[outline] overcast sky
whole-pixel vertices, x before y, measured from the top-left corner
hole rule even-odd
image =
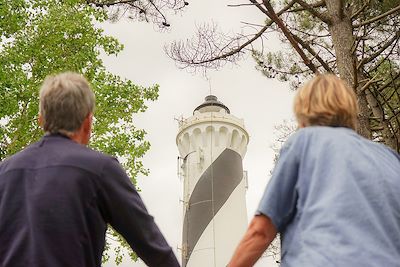
[[[244,120],[245,126],[250,136],[247,154],[244,159],[244,170],[248,170],[249,184],[247,199],[248,219],[252,217],[267,183],[273,163],[273,153],[271,146],[274,142],[274,127],[286,120],[293,120],[292,109],[293,94],[287,84],[268,79],[255,69],[255,63],[250,56],[233,66],[229,64],[221,70],[207,73],[209,81],[201,74],[194,74],[177,68],[174,62],[163,53],[163,46],[173,40],[191,38],[197,24],[214,21],[219,24],[221,28],[229,32],[240,31],[242,26],[241,21],[262,24],[265,18],[255,7],[227,8],[235,1],[221,1],[204,0],[200,1],[191,1],[186,11],[182,15],[170,16],[171,32],[158,32],[151,24],[130,22],[121,19],[118,23],[102,25],[106,33],[119,39],[126,47],[118,57],[104,57],[105,64],[109,71],[131,80],[140,85],[152,85],[156,83],[160,85],[160,96],[158,100],[149,104],[149,109],[143,114],[135,115],[137,126],[147,131],[147,139],[151,144],[151,148],[144,158],[144,165],[150,169],[150,175],[146,177],[138,177],[138,185],[141,189],[141,195],[150,213],[154,216],[157,223],[179,259],[180,255],[182,219],[182,206],[180,202],[183,184],[177,176],[177,160],[178,152],[175,141],[178,125],[174,118],[191,116],[194,109],[204,101],[204,97],[211,92],[231,110],[231,114]],[[268,40],[266,45],[271,48],[279,47],[279,40]],[[131,263],[126,259],[121,266],[146,266],[142,263]],[[255,266],[262,266],[269,260],[264,259]],[[112,261],[103,266],[109,267],[116,266]]]

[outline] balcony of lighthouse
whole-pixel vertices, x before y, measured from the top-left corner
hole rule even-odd
[[[233,150],[240,154],[243,158],[247,150],[247,145],[249,141],[249,136],[244,127],[244,121],[228,113],[223,109],[221,109],[217,112],[203,112],[195,111],[193,116],[179,121],[179,131],[176,140],[179,149],[180,155],[184,156],[195,152],[199,147],[203,150],[212,148],[216,149],[217,148],[223,149],[228,148]],[[215,155],[220,154],[215,152]],[[217,152],[223,152],[221,151],[214,151]]]
[[[239,126],[244,132],[244,120],[236,117],[230,114],[224,109],[217,107],[216,108],[210,107],[205,107],[200,110],[195,110],[192,117],[181,119],[178,123],[179,128],[178,135],[185,129],[191,126],[191,125],[203,122],[209,122],[223,121],[224,123],[228,123]]]

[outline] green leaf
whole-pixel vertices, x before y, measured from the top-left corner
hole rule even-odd
[[[99,56],[101,51],[113,56],[122,51],[123,45],[114,37],[105,35],[102,29],[98,28],[98,23],[107,19],[106,13],[103,9],[90,6],[84,0],[0,0],[0,133],[2,137],[0,141],[0,161],[19,151],[31,143],[37,141],[43,134],[37,123],[38,113],[38,94],[40,85],[46,76],[65,71],[73,71],[84,74],[92,85],[96,98],[97,105],[92,139],[90,147],[120,158],[134,184],[138,175],[147,175],[149,171],[143,165],[141,159],[151,146],[145,139],[145,131],[135,127],[134,114],[147,110],[146,102],[158,99],[158,86],[142,87],[109,72],[105,68]],[[117,263],[121,261],[125,250],[130,247],[119,237],[120,245],[117,249]],[[110,251],[106,250],[103,261],[109,259]],[[128,252],[127,256],[136,259],[134,252]]]

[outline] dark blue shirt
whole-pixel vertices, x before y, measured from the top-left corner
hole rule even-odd
[[[393,267],[400,266],[400,155],[383,145],[375,143],[360,136],[350,129],[337,127],[307,127],[298,131],[285,143],[271,179],[262,198],[258,211],[268,216],[282,235],[281,267],[286,266],[350,266],[354,267],[377,266]]]
[[[100,266],[105,242],[105,235],[108,223],[122,235],[137,254],[149,266],[179,266],[175,256],[154,222],[153,217],[149,215],[140,197],[124,171],[116,159],[90,149],[60,135],[50,135],[6,160],[0,164],[0,267],[72,267],[83,267]]]

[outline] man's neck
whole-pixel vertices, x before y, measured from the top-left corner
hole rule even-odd
[[[80,132],[77,132],[69,136],[68,137],[75,142],[82,145],[86,145],[88,144],[87,139],[85,134]]]

